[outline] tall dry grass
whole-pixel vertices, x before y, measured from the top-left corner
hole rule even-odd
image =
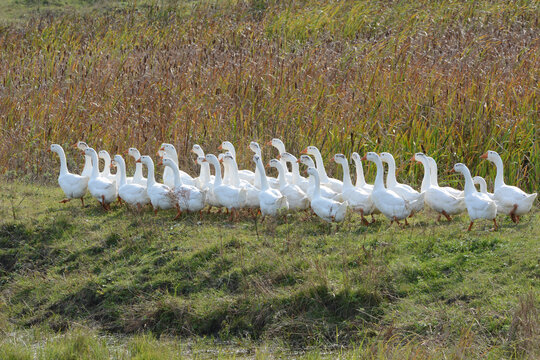
[[[21,25],[0,28],[0,170],[12,176],[27,176],[33,179],[52,178],[58,160],[43,152],[52,142],[68,145],[82,138],[96,148],[118,153],[133,145],[152,155],[161,141],[175,143],[182,159],[181,166],[195,173],[196,167],[189,159],[189,149],[197,142],[209,152],[215,151],[220,141],[229,140],[237,145],[241,167],[252,167],[248,141],[265,142],[275,136],[283,139],[290,152],[297,153],[308,144],[318,145],[327,158],[337,152],[391,151],[401,164],[399,177],[415,184],[421,175],[421,168],[405,164],[414,152],[423,151],[438,159],[441,176],[453,183],[462,182],[458,176],[447,178],[449,168],[457,161],[467,163],[473,172],[494,179],[494,168],[478,158],[488,148],[500,152],[505,162],[507,181],[536,192],[540,174],[538,127],[539,40],[538,5],[533,1],[465,1],[447,2],[327,1],[286,3],[251,0],[183,3],[177,6],[153,6],[82,16],[42,17]],[[83,158],[69,150],[70,165],[81,164]],[[276,153],[267,148],[265,159]]]

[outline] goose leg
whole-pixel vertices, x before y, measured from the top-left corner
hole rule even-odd
[[[105,200],[104,195],[102,195],[102,199],[101,204],[104,209],[105,210],[107,211],[108,210],[106,204],[105,205]]]
[[[361,220],[363,224],[363,225],[368,226],[370,224],[364,216],[364,211],[362,208],[360,211],[361,216]]]
[[[510,213],[511,214],[509,214],[513,222],[517,224],[518,223],[518,219],[516,217],[515,212],[517,209],[518,205],[516,204],[514,204],[513,208]]]
[[[176,208],[177,210],[177,214],[174,219],[175,220],[176,220],[180,217],[182,213],[179,206],[177,204]]]
[[[371,224],[373,223],[377,220],[374,218],[374,214],[371,214],[371,217],[372,219],[370,223]]]
[[[446,211],[443,210],[442,213],[446,218],[449,222],[450,221],[453,219],[449,216],[451,215],[448,215]]]
[[[156,208],[154,208],[153,211],[154,211],[154,215],[157,216],[158,209]]]
[[[492,231],[496,231],[498,230],[498,226],[496,220],[496,218],[493,219],[494,225],[494,229],[493,227]]]
[[[119,195],[118,197],[117,195],[117,201],[121,206],[123,204],[122,200]]]
[[[407,218],[404,219],[405,226],[409,226],[409,224],[407,220]]]
[[[439,222],[441,218],[441,214],[439,213],[436,221]]]
[[[85,207],[84,202],[84,198],[82,197],[80,198],[82,205],[83,209]]]
[[[70,201],[72,199],[64,199],[60,201],[58,202],[60,203],[66,203]]]
[[[475,222],[471,221],[469,226],[467,230],[468,232],[471,231],[472,228],[474,223]]]

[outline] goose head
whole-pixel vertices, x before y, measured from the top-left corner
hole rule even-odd
[[[279,169],[280,169],[281,165],[280,161],[276,159],[271,159],[269,162],[267,167],[273,167]]]
[[[111,165],[117,166],[118,164],[119,163],[124,161],[124,160],[121,155],[115,155],[112,161],[111,160]]]
[[[261,161],[261,157],[257,154],[256,153],[253,157],[253,162],[254,160],[255,164],[258,164],[259,161]]]
[[[205,155],[204,151],[203,150],[200,145],[196,144],[194,144],[191,150],[191,152],[195,153],[198,156],[204,157]]]
[[[299,160],[298,161],[303,164],[309,167],[311,167],[315,168],[315,164],[312,158],[308,155],[301,155]]]
[[[228,151],[227,153],[221,154],[220,154],[223,162],[227,164],[233,164],[234,162],[235,161],[233,156]]]
[[[283,153],[279,155],[278,159],[283,159],[288,162],[297,162],[297,158],[293,155],[287,152],[283,152]]]
[[[230,151],[232,153],[234,150],[235,152],[234,147],[232,143],[228,141],[223,141],[219,147],[218,146],[218,150],[223,150]]]
[[[166,154],[172,156],[176,156],[176,150],[174,146],[174,145],[167,143],[162,143],[160,149],[158,150],[158,154],[161,158],[162,157]]]
[[[489,161],[494,162],[500,159],[500,155],[496,152],[491,150],[487,151],[487,152],[480,156],[481,157],[479,158],[486,159]]]
[[[320,153],[317,147],[315,146],[308,146],[300,153],[305,154],[315,155],[319,153]]]
[[[143,155],[135,162],[140,163],[141,163],[147,166],[148,167],[153,167],[154,164],[152,159],[151,157],[147,155]]]
[[[49,152],[53,151],[51,152],[61,153],[63,150],[61,146],[57,144],[51,144],[50,149],[49,147],[48,152]]]
[[[76,148],[77,148],[82,151],[86,151],[85,150],[90,147],[83,141],[79,141],[72,146]]]
[[[281,152],[284,152],[285,150],[285,146],[282,140],[278,138],[274,138],[268,142],[267,145],[270,145],[276,148]]]
[[[374,162],[380,161],[380,158],[378,154],[374,152],[369,152],[361,159],[364,160],[364,161],[367,160]]]
[[[205,160],[205,156],[198,156],[196,159],[197,164],[202,165],[203,165],[203,163]]]
[[[157,165],[170,166],[172,168],[174,168],[175,163],[174,162],[171,158],[165,157],[161,159],[160,164]]]
[[[394,160],[393,156],[390,153],[386,152],[382,152],[379,156],[381,160],[382,161],[388,163]]]
[[[465,175],[465,174],[469,173],[470,176],[470,172],[466,165],[462,163],[456,163],[452,169],[451,172],[457,172],[461,173]]]
[[[96,155],[97,157],[97,155],[96,151],[92,148],[89,147],[84,150],[84,154],[90,156]]]
[[[261,151],[261,149],[258,143],[252,141],[249,146],[252,151],[260,157]]]
[[[331,161],[333,161],[337,163],[342,165],[347,164],[347,159],[344,154],[335,154],[333,158],[331,158]]]
[[[110,161],[111,159],[110,155],[109,154],[106,150],[100,150],[98,153],[98,157],[107,161]]]
[[[219,161],[217,157],[213,154],[207,154],[204,159],[203,162],[207,162],[215,166],[216,168],[219,167]]]
[[[138,150],[138,149],[132,147],[128,149],[127,154],[132,157],[136,160],[138,160],[140,157],[141,156],[139,151]]]
[[[306,173],[310,176],[315,177],[313,178],[318,178],[319,176],[318,171],[313,167],[309,167],[306,171]]]
[[[413,162],[422,162],[422,159],[425,159],[425,154],[424,154],[421,152],[417,152],[411,157],[410,161]]]
[[[357,152],[353,152],[351,156],[351,160],[352,158],[355,162],[359,162],[361,161],[361,157],[360,156]]]

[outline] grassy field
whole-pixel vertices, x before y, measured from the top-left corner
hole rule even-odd
[[[256,223],[247,217],[238,223],[229,223],[225,214],[189,215],[173,222],[174,212],[162,212],[155,216],[149,211],[139,215],[121,206],[106,214],[89,198],[90,206],[83,210],[77,202],[58,204],[63,195],[57,187],[2,183],[0,215],[0,315],[0,353],[21,351],[29,345],[41,355],[71,347],[102,352],[104,357],[123,357],[139,344],[150,351],[162,347],[171,352],[204,357],[214,350],[227,357],[269,357],[307,350],[306,357],[333,356],[343,346],[343,357],[354,358],[360,353],[367,358],[432,358],[539,357],[540,333],[538,318],[540,263],[540,213],[536,209],[517,226],[504,217],[499,232],[489,232],[490,223],[479,223],[471,233],[464,232],[469,220],[463,215],[452,222],[436,223],[434,213],[415,216],[408,228],[389,227],[384,219],[367,228],[353,215],[337,231],[315,218],[304,219],[305,215],[291,215],[287,221]]]
[[[407,162],[414,152],[423,151],[437,159],[442,183],[461,187],[462,177],[447,173],[455,162],[465,162],[474,174],[485,176],[491,189],[495,167],[478,157],[489,148],[502,154],[507,182],[537,193],[540,180],[538,86],[540,79],[538,1],[469,0],[447,1],[302,1],[226,0],[176,1],[0,0],[0,359],[138,358],[142,359],[199,358],[333,358],[400,359],[539,358],[540,338],[538,315],[540,300],[540,215],[537,204],[518,226],[502,218],[500,232],[488,232],[489,224],[477,223],[472,233],[466,233],[466,214],[449,223],[435,223],[433,214],[419,214],[404,231],[383,221],[365,228],[354,215],[337,230],[303,214],[261,224],[248,218],[230,224],[223,215],[187,216],[174,222],[170,213],[138,215],[122,207],[105,214],[89,199],[90,207],[81,210],[78,203],[58,204],[63,195],[56,185],[58,158],[43,151],[56,142],[66,147],[69,169],[80,167],[83,157],[68,146],[79,139],[115,155],[134,145],[144,154],[154,154],[162,141],[171,142],[179,149],[181,169],[196,173],[189,150],[195,142],[212,153],[223,139],[235,143],[241,168],[252,168],[248,143],[281,137],[290,152],[297,154],[307,145],[318,145],[326,159],[338,152],[390,151],[397,159],[400,180],[418,187],[422,168]],[[269,161],[277,152],[264,146],[263,157]],[[366,177],[373,181],[374,166],[367,167]],[[342,176],[329,162],[329,173]]]

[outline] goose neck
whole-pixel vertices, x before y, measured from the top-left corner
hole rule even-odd
[[[494,188],[498,188],[504,185],[504,166],[502,160],[498,155],[494,161],[493,161],[496,167],[496,176],[494,184]]]

